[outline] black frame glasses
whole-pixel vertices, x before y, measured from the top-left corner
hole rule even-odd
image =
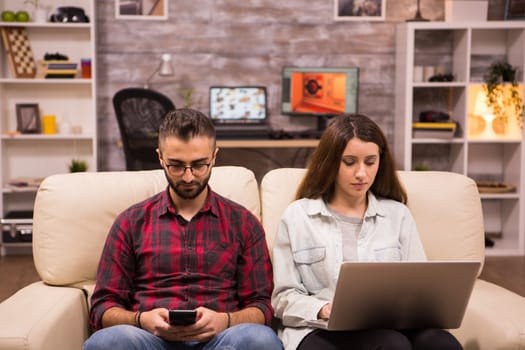
[[[210,162],[208,163],[201,163],[190,165],[165,164],[167,170],[171,175],[176,176],[183,176],[188,168],[193,176],[201,176],[205,174],[212,163]]]

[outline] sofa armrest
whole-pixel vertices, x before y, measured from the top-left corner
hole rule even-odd
[[[478,279],[473,290],[461,327],[451,331],[458,339],[462,343],[465,350],[490,349],[521,349],[525,341],[525,298],[504,288],[484,280]]]
[[[16,350],[20,349],[29,350],[55,350],[66,349],[70,350],[81,349],[84,341],[88,336],[88,313],[85,295],[81,289],[65,287],[55,287],[47,285],[42,282],[36,282],[25,287],[0,304],[0,350]]]

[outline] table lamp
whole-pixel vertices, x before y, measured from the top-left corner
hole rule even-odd
[[[152,79],[157,73],[161,76],[170,76],[174,75],[174,72],[173,67],[171,63],[171,54],[163,54],[161,57],[161,61],[159,65],[148,78],[145,83],[144,88],[147,89],[149,88],[149,84]]]
[[[474,114],[482,117],[485,122],[485,126],[480,136],[481,138],[488,139],[492,139],[496,138],[496,134],[495,134],[493,126],[493,122],[495,117],[491,108],[488,107],[486,101],[486,96],[483,91],[479,91],[476,96],[474,108]]]

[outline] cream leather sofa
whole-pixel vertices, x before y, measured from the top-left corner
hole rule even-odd
[[[164,189],[167,183],[161,170],[150,171],[82,173],[54,175],[45,179],[38,192],[35,205],[33,251],[36,268],[42,280],[23,288],[0,305],[0,350],[34,349],[44,350],[81,349],[83,342],[88,336],[88,303],[100,254],[107,232],[116,215],[125,208]],[[484,253],[483,223],[479,197],[474,182],[459,174],[432,172],[399,172],[409,193],[409,204],[421,232],[424,245],[430,259],[483,259]],[[461,328],[453,331],[467,349],[523,349],[525,345],[525,299],[498,286],[478,279]],[[273,242],[276,226],[283,208],[291,201],[298,183],[304,174],[304,169],[279,169],[269,172],[263,179],[259,189],[252,171],[241,167],[215,167],[210,182],[216,191],[244,205],[263,220],[269,245]]]

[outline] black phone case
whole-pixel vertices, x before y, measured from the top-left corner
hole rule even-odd
[[[169,310],[169,321],[170,325],[189,325],[195,323],[197,314],[195,310]]]

